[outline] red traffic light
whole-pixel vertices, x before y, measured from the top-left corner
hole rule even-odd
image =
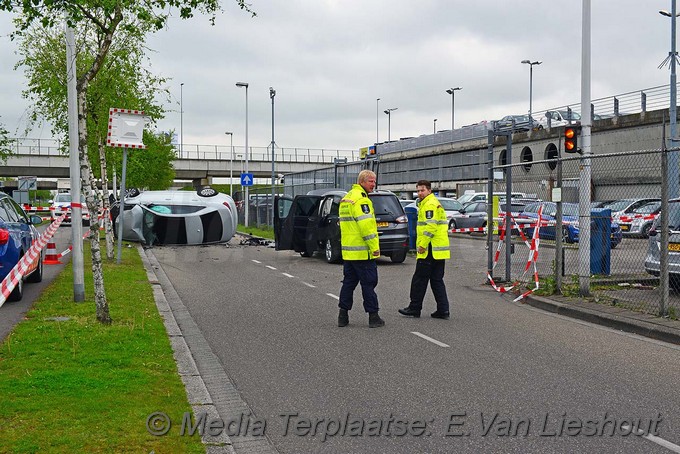
[[[564,149],[566,153],[575,153],[579,152],[577,142],[578,137],[580,128],[576,126],[565,126],[564,133]]]

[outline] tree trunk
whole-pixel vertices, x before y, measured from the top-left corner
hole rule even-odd
[[[110,215],[110,206],[108,192],[108,183],[105,146],[102,140],[100,138],[99,145],[99,150],[101,173],[102,195],[103,208],[104,226],[106,242],[106,249],[107,259],[110,261],[114,259],[114,243],[113,228]]]
[[[87,151],[87,115],[86,96],[88,84],[85,80],[79,87],[78,94],[79,114],[78,118],[79,126],[79,153],[81,176],[81,183],[90,215],[90,230],[89,234],[91,246],[91,255],[96,311],[96,317],[99,322],[107,325],[112,323],[105,293],[99,236],[99,225],[97,221],[98,204],[95,198],[96,189],[93,185],[92,173]],[[72,218],[72,222],[78,221]]]

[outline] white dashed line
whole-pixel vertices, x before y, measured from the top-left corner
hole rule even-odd
[[[259,261],[254,259],[250,259],[252,260],[252,262],[259,264],[263,263]]]
[[[436,340],[419,332],[411,332],[411,333],[424,339],[437,345],[441,347],[447,348],[450,346],[446,344]]]
[[[650,441],[668,449],[673,452],[680,453],[680,446],[677,445],[657,436],[650,434],[646,434],[642,431],[640,429],[634,428],[631,429],[630,425],[622,425],[620,429],[626,430],[630,430],[637,435],[642,437]]]
[[[335,295],[330,293],[327,293],[325,294],[337,300],[339,300],[339,297]]]
[[[272,270],[276,270],[277,268],[267,265],[266,264],[266,268],[268,268]]]
[[[309,283],[302,281],[303,284],[311,288],[316,288],[315,286]]]
[[[293,278],[296,277],[287,273],[280,273],[283,275],[290,278]]]

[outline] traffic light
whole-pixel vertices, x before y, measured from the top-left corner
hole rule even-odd
[[[580,150],[578,148],[578,137],[580,134],[580,126],[575,126],[567,125],[564,129],[564,151],[567,153],[580,153]]]

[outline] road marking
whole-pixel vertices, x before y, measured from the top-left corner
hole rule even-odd
[[[266,268],[268,268],[272,270],[276,270],[277,268],[267,265],[266,264]]]
[[[280,273],[287,277],[292,278],[296,277],[287,273]]]
[[[252,260],[252,262],[260,264],[263,263],[259,261],[254,259],[250,259]]]
[[[446,344],[436,340],[419,332],[410,332],[413,334],[424,339],[437,345],[442,347],[447,348],[450,346]]]
[[[307,286],[311,288],[316,288],[315,286],[309,283],[303,281],[302,283]]]
[[[335,294],[327,293],[325,294],[337,300],[339,300],[339,296],[333,295]]]
[[[675,453],[680,453],[680,446],[677,445],[657,436],[650,434],[646,434],[640,429],[633,428],[632,431],[633,433],[661,446],[666,448]],[[627,430],[632,427],[629,425],[622,425],[620,429]]]

